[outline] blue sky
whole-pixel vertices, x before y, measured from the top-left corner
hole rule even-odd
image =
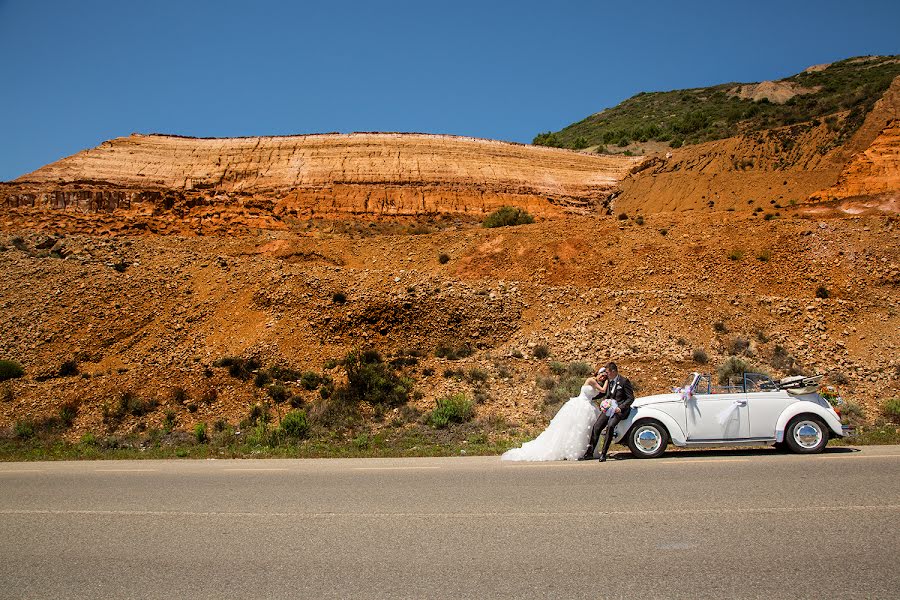
[[[785,77],[810,65],[865,54],[900,54],[900,2],[764,1],[745,2],[565,1],[330,2],[134,1],[77,1],[0,0],[0,180],[9,180],[62,157],[131,132],[164,132],[200,136],[268,135],[336,131],[412,131],[456,134],[528,142],[539,131],[554,130],[642,91],[695,87],[730,81],[754,81]]]

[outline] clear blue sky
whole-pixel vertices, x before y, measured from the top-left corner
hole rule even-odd
[[[512,1],[308,2],[151,0],[80,1],[0,0],[0,180],[9,180],[62,157],[130,132],[165,132],[198,136],[243,136],[338,131],[410,131],[446,133],[528,142],[539,131],[554,130],[642,91],[695,87],[730,81],[756,81],[788,76],[810,65],[865,54],[900,54],[900,1],[667,1]]]

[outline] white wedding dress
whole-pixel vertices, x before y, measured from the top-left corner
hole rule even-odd
[[[560,409],[547,427],[537,438],[503,454],[500,460],[511,461],[536,461],[575,460],[583,456],[589,443],[591,427],[600,415],[600,409],[591,401],[599,392],[590,385],[583,385],[579,396],[569,399]]]

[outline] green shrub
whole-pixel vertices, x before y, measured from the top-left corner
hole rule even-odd
[[[549,364],[549,369],[553,374],[558,376],[564,374],[567,370],[567,365],[563,363],[556,361],[551,361]]]
[[[309,430],[309,425],[305,411],[301,410],[293,410],[288,412],[282,420],[279,430],[284,437],[296,439],[301,439],[307,437]]]
[[[882,411],[886,418],[890,419],[893,423],[900,423],[900,398],[895,398],[887,400],[883,405]]]
[[[251,357],[247,359],[239,357],[226,356],[214,361],[213,366],[218,367],[223,367],[228,368],[229,374],[233,377],[243,380],[249,379],[253,371],[259,369],[261,365],[257,359]]]
[[[848,421],[846,422],[856,424],[865,421],[865,409],[859,403],[852,401],[846,401],[841,407],[841,415]]]
[[[63,362],[58,371],[58,377],[66,377],[75,376],[79,374],[79,369],[78,362],[74,359]]]
[[[534,221],[533,217],[526,211],[520,208],[508,206],[504,206],[487,216],[481,225],[486,228],[491,228],[507,226],[515,226],[533,223]]]
[[[257,372],[257,373],[254,379],[254,385],[259,388],[263,388],[264,387],[272,382],[272,378],[270,374],[266,371],[261,370]]]
[[[302,373],[300,380],[301,387],[306,390],[311,391],[316,389],[322,384],[322,377],[317,373],[311,371],[307,371]]]
[[[412,380],[398,375],[390,365],[384,363],[379,353],[373,350],[354,350],[348,354],[344,361],[345,368],[347,375],[347,385],[335,390],[352,402],[366,401],[373,405],[399,406],[407,402],[413,386]]]
[[[282,381],[297,381],[301,379],[303,374],[301,371],[285,366],[274,365],[267,370],[272,379]]]
[[[119,396],[118,401],[113,408],[104,407],[104,420],[110,422],[120,420],[128,415],[139,417],[154,411],[158,405],[157,401],[152,399],[148,400],[141,399],[136,393],[131,391],[125,391]]]
[[[7,360],[0,360],[0,382],[21,377],[24,375],[24,370],[18,362]]]
[[[17,438],[24,440],[31,439],[35,434],[35,427],[33,421],[29,420],[19,420],[14,423],[14,433]]]
[[[721,364],[717,370],[718,381],[720,385],[728,385],[732,382],[741,383],[743,380],[743,374],[747,372],[753,372],[765,374],[763,370],[746,360],[736,356],[730,356]]]
[[[61,423],[67,428],[72,426],[78,414],[79,406],[76,401],[68,401],[61,406],[58,412],[58,416]]]
[[[172,432],[175,426],[176,422],[176,414],[174,410],[168,409],[165,413],[164,417],[163,426],[163,433],[168,434]]]
[[[728,352],[733,355],[739,355],[747,352],[750,346],[750,341],[746,338],[739,336],[731,340],[728,345]]]
[[[256,426],[260,424],[267,424],[271,419],[271,415],[267,406],[263,404],[257,403],[250,408],[246,422],[250,426]]]
[[[474,350],[466,343],[456,347],[444,344],[439,344],[435,350],[435,356],[441,358],[445,358],[448,360],[456,360],[470,356]]]
[[[436,407],[429,415],[427,420],[430,425],[436,428],[443,428],[452,423],[462,423],[467,421],[472,417],[474,409],[474,404],[462,392],[436,399]]]
[[[208,440],[207,428],[206,423],[196,423],[194,430],[194,435],[195,439],[198,444],[205,444]]]
[[[490,375],[484,370],[476,367],[472,367],[466,374],[466,378],[469,382],[474,384],[479,383],[483,383],[487,381]]]
[[[550,347],[546,344],[542,343],[535,346],[532,351],[532,355],[537,359],[544,359],[550,356]]]
[[[269,397],[277,404],[283,403],[288,399],[289,393],[286,387],[278,383],[268,386],[266,391]]]

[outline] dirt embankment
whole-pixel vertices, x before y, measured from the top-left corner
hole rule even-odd
[[[212,365],[221,356],[256,356],[264,366],[279,363],[340,377],[340,370],[324,368],[355,346],[373,346],[388,356],[409,348],[423,355],[409,371],[419,391],[412,404],[426,412],[441,395],[474,389],[452,373],[477,367],[488,375],[478,417],[501,416],[513,423],[543,423],[547,409],[537,375],[547,374],[550,361],[619,361],[643,394],[665,391],[694,369],[710,369],[734,351],[778,375],[797,365],[809,371],[836,373],[845,395],[870,407],[900,392],[897,297],[900,280],[900,224],[896,217],[874,216],[811,219],[796,211],[768,221],[743,213],[716,212],[694,215],[650,215],[640,224],[611,218],[567,217],[520,227],[488,230],[463,226],[423,235],[375,235],[362,239],[318,231],[306,233],[269,232],[235,237],[142,236],[138,237],[70,236],[54,240],[27,231],[1,237],[0,357],[21,361],[27,377],[6,383],[0,404],[0,425],[56,414],[67,400],[81,403],[70,437],[163,427],[166,411],[174,411],[180,428],[221,419],[237,424],[267,392]],[[112,423],[104,422],[104,409],[114,405],[125,390],[159,403],[153,411]],[[435,355],[438,345],[473,348],[472,355],[455,362]],[[61,364],[74,358],[84,375],[59,377]],[[550,347],[549,359],[532,359],[532,350],[541,343]],[[694,350],[707,352],[710,364],[697,363]],[[312,406],[319,396],[297,389]],[[827,289],[829,298],[816,298],[818,287]]]

